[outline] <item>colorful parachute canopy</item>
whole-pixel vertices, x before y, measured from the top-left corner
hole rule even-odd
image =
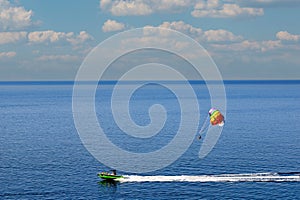
[[[211,125],[216,125],[223,126],[224,124],[224,117],[219,110],[215,109],[216,108],[211,108],[209,111],[210,121]]]

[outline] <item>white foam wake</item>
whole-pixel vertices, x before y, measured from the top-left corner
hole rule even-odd
[[[129,175],[123,177],[125,178],[119,181],[123,182],[300,182],[300,174],[282,175],[275,173],[256,173],[254,174],[233,174],[213,175],[209,175],[191,176],[187,175],[173,176],[147,176]]]

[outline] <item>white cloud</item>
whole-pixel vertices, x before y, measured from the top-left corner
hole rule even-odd
[[[211,42],[229,42],[227,41],[234,42],[239,41],[243,39],[242,36],[237,36],[235,35],[231,32],[226,30],[220,29],[218,30],[209,30],[204,32],[204,37],[206,41]]]
[[[162,29],[156,29],[152,26],[145,26],[143,30],[143,36],[137,37],[133,37],[122,41],[122,47],[131,46],[131,47],[136,44],[143,46],[147,46],[160,45],[170,48],[174,48],[182,53],[186,58],[197,57],[199,58],[199,53],[195,53],[191,50],[190,43],[184,40],[179,40],[175,33],[175,35],[170,33],[167,29],[172,29],[185,34],[191,37],[202,44],[206,47],[210,47],[214,44],[221,44],[219,46],[212,48],[212,52],[218,48],[218,50],[221,48],[228,48],[225,44],[234,44],[239,43],[243,40],[243,36],[238,36],[229,31],[221,29],[219,30],[209,30],[205,31],[198,27],[195,27],[182,21],[176,21],[172,22],[163,22],[160,26],[156,26]],[[206,54],[200,56],[207,56]],[[237,47],[231,47],[234,48],[239,48]]]
[[[232,32],[225,30],[221,29],[217,30],[209,30],[205,31],[200,28],[194,27],[192,25],[184,23],[183,21],[176,21],[174,22],[164,22],[158,27],[173,29],[188,35],[189,36],[198,41],[207,42],[232,42],[241,41],[243,37],[234,35]]]
[[[12,5],[8,0],[0,0],[0,30],[5,30],[3,31],[10,30],[18,30],[26,28],[32,26],[33,23],[31,18],[33,14],[32,10],[25,10],[25,8]]]
[[[240,42],[231,44],[212,44],[211,47],[213,47],[214,50],[221,51],[247,51],[264,52],[268,51],[282,48],[283,46],[279,40],[258,41],[253,41],[245,40]]]
[[[118,16],[131,15],[147,15],[152,13],[153,11],[149,5],[144,2],[140,0],[135,0],[137,1],[115,1],[112,6],[110,10],[110,12],[114,15]]]
[[[210,0],[204,1],[206,0],[201,0],[194,6],[194,10],[191,12],[192,16],[197,17],[205,17],[220,18],[224,18],[242,16],[260,16],[264,14],[264,12],[262,8],[241,7],[237,4],[233,3],[225,3],[221,2],[218,0]]]
[[[0,32],[0,45],[4,44],[13,43],[23,40],[32,44],[42,43],[46,44],[53,43],[61,41],[62,42],[67,42],[73,45],[74,46],[85,43],[86,41],[91,40],[94,38],[85,31],[81,31],[78,35],[76,35],[72,32],[64,33],[66,32],[56,32],[52,30],[48,30],[46,31],[40,31],[30,32],[28,33],[24,31],[18,32]]]
[[[182,21],[176,21],[172,22],[164,22],[157,27],[172,29],[183,33],[202,43],[205,43],[206,47],[212,50],[212,53],[219,51],[228,51],[237,52],[241,51],[258,52],[264,52],[286,48],[287,49],[292,49],[297,50],[296,46],[290,45],[286,45],[282,44],[281,40],[287,40],[300,41],[300,35],[293,35],[285,31],[285,32],[281,31],[276,34],[278,40],[252,41],[244,39],[241,35],[236,35],[230,31],[221,29],[217,30],[204,30],[200,28],[195,27]],[[153,36],[151,39],[151,29],[147,29],[147,31],[145,35],[150,37],[145,37],[140,40],[140,42],[151,44],[151,42],[155,42]],[[162,43],[170,43],[173,41],[164,41],[167,39],[162,37],[160,39]],[[152,33],[157,37],[157,34],[160,34],[160,36],[164,36],[162,31],[158,33]],[[145,26],[148,27],[152,26]]]
[[[214,50],[221,51],[237,51],[254,50],[259,50],[260,48],[260,46],[258,42],[254,41],[245,40],[243,41],[238,43],[230,44],[212,44],[211,47],[213,47]]]
[[[0,52],[0,59],[7,58],[11,58],[16,56],[16,52],[11,52],[13,51],[9,52]]]
[[[37,58],[38,61],[58,61],[69,62],[78,61],[81,59],[77,56],[71,55],[66,54],[68,55],[44,55]]]
[[[28,32],[0,32],[0,45],[3,44],[14,43],[24,39],[26,39],[27,33]]]
[[[110,0],[100,0],[100,7],[101,9],[105,9],[113,2]]]
[[[40,31],[30,32],[28,35],[28,41],[31,43],[51,43],[60,42],[58,41],[66,42],[66,41],[74,45],[80,44],[88,40],[92,39],[92,38],[87,32],[83,31],[81,31],[79,35],[76,36],[73,32],[67,32],[69,33],[61,32],[56,32],[52,30],[48,30],[46,31]]]
[[[52,42],[50,43],[56,42],[60,40],[65,40],[69,37],[70,38],[74,36],[74,33],[72,32],[67,33],[61,32],[56,32],[52,30],[49,30],[45,31],[39,31],[31,32],[28,34],[28,38],[29,42],[33,43],[37,43]]]
[[[155,6],[156,10],[165,11],[172,11],[183,10],[181,9],[186,8],[192,5],[193,1],[191,0],[162,0],[160,1],[152,0],[153,6],[154,8]]]
[[[103,32],[119,31],[124,29],[125,27],[126,26],[122,23],[118,22],[114,20],[107,20],[102,27]]]
[[[281,42],[282,41],[276,40],[269,40],[267,41],[262,41],[261,44],[261,50],[262,52],[278,49],[283,47],[283,46]]]
[[[172,29],[183,33],[188,35],[193,38],[197,40],[199,40],[203,33],[202,29],[200,28],[193,27],[193,26],[182,21],[176,21],[172,22],[164,22],[158,27]]]
[[[159,1],[155,0],[117,0],[113,1],[109,0],[100,0],[100,6],[102,10],[106,10],[110,12],[114,15],[116,16],[137,15],[147,15],[151,14],[155,12],[160,12],[164,11],[177,12],[192,5],[193,0],[163,0]]]
[[[162,13],[170,12],[168,13],[184,12],[190,8],[195,8],[191,13],[192,16],[197,17],[206,17],[223,18],[227,17],[248,16],[260,16],[264,14],[263,8],[244,6],[240,6],[246,4],[242,1],[238,0],[228,0],[224,1],[218,0],[163,0],[159,1],[155,0],[114,0],[116,1],[108,0],[100,0],[100,7],[103,11],[107,11],[116,16],[139,15],[148,15],[159,12]]]
[[[288,33],[290,32],[285,31],[281,31],[277,33],[276,36],[279,40],[295,41],[299,41],[300,39],[300,35],[295,35]]]
[[[83,44],[85,42],[93,39],[94,38],[85,31],[81,31],[79,34],[79,35],[73,37],[67,38],[67,42],[68,41],[73,45]]]

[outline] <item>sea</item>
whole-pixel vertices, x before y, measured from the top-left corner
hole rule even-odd
[[[124,176],[123,180],[112,182],[104,182],[96,174],[113,168],[105,163],[105,158],[98,159],[85,147],[74,121],[74,108],[72,108],[73,82],[64,81],[50,82],[0,82],[0,199],[144,199],[300,199],[300,81],[224,81],[226,96],[225,124],[217,143],[209,154],[203,158],[199,158],[199,151],[207,134],[199,140],[197,136],[207,117],[207,113],[211,106],[211,98],[205,82],[190,82],[199,104],[192,112],[200,111],[200,119],[197,127],[190,127],[195,130],[194,139],[183,153],[171,163],[153,171],[129,171],[118,166],[118,173]],[[132,121],[142,127],[152,123],[149,111],[150,106],[160,104],[165,109],[166,119],[164,126],[158,133],[146,138],[138,138],[123,132],[115,121],[111,109],[111,101],[116,82],[98,84],[95,96],[95,111],[99,124],[109,140],[125,151],[143,155],[164,148],[176,135],[181,119],[181,101],[172,90],[157,84],[146,84],[140,87],[133,93],[128,104],[128,111]],[[136,163],[129,159],[126,164],[134,166]],[[175,83],[174,87],[181,88],[183,83]],[[112,156],[118,159],[119,155],[112,152]],[[138,162],[147,163],[146,159],[142,159]],[[177,148],[181,148],[179,141]]]

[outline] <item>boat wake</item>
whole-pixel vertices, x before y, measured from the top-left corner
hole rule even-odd
[[[125,178],[119,181],[123,182],[300,182],[300,172],[275,173],[271,173],[264,173],[242,174],[232,174],[210,175],[206,175],[192,176],[188,175],[172,176],[147,176],[129,175],[123,177]]]

